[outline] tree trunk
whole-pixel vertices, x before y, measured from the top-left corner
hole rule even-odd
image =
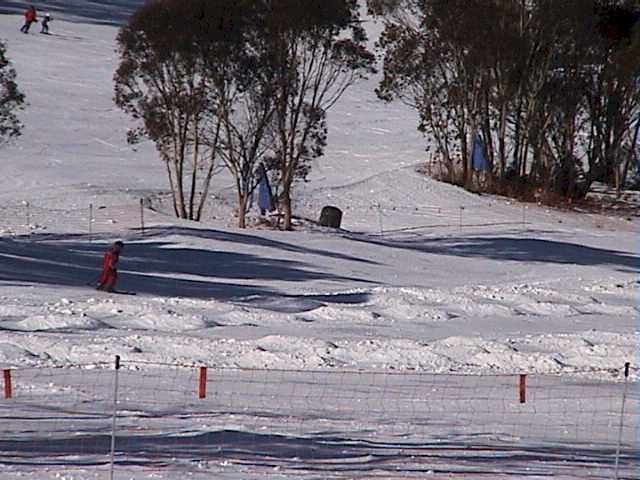
[[[181,152],[181,158],[177,159],[176,166],[176,180],[178,196],[178,206],[180,214],[179,217],[185,219],[187,219],[186,207],[185,203],[184,184],[183,172],[184,162],[184,154],[185,153]]]
[[[246,228],[246,217],[247,195],[240,193],[238,193],[238,224],[239,228],[244,229]]]
[[[520,97],[518,102],[518,106],[515,114],[516,116],[515,120],[514,133],[514,141],[513,160],[514,164],[513,166],[515,171],[519,173],[519,155],[521,140],[521,133],[522,111],[522,95],[520,92]]]
[[[177,194],[174,183],[173,178],[170,161],[166,161],[167,170],[170,187],[171,192],[172,196],[172,203],[175,215],[179,218],[179,210],[178,210],[176,194]]]
[[[292,208],[290,194],[290,190],[288,186],[284,184],[283,191],[281,195],[281,201],[284,212],[284,223],[283,228],[288,231],[292,229]]]
[[[199,200],[199,203],[196,216],[196,220],[199,221],[201,220],[203,210],[205,205],[209,190],[213,174],[213,170],[215,166],[215,148],[211,154],[210,163],[206,175],[203,181],[203,190]]]
[[[634,131],[633,137],[630,146],[629,153],[625,161],[623,170],[621,178],[621,187],[623,190],[626,186],[626,183],[628,174],[629,166],[633,164],[633,160],[637,153],[637,147],[639,139],[640,127],[640,118],[637,119]]]
[[[528,138],[524,137],[526,138],[523,141],[523,150],[521,158],[522,170],[522,176],[523,178],[527,176],[527,165],[528,161],[529,143]]]
[[[195,220],[195,201],[197,186],[198,167],[199,153],[199,137],[197,131],[197,124],[196,129],[194,142],[193,161],[193,167],[190,190],[189,205],[189,220]]]
[[[467,187],[469,176],[469,171],[468,167],[469,165],[468,158],[467,145],[466,118],[462,115],[458,122],[457,134],[458,138],[460,153],[460,157],[462,169],[462,184]]]
[[[181,176],[181,170],[178,165],[177,160],[174,164],[175,186],[176,195],[175,195],[178,213],[178,217],[181,218],[186,219],[185,200],[184,195],[183,182]]]

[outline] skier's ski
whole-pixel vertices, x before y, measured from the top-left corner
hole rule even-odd
[[[95,289],[98,291],[102,291],[100,292],[108,293],[124,295],[137,295],[137,292],[118,290],[105,290],[98,288]]]
[[[55,37],[67,40],[84,40],[84,38],[82,37],[57,33],[53,33],[49,32],[50,33],[43,33],[43,35],[47,35],[53,37]]]

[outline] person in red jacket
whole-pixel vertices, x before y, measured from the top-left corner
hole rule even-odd
[[[117,279],[117,266],[120,254],[124,247],[123,241],[116,241],[106,252],[103,259],[103,269],[99,279],[97,289],[109,292],[115,291]]]
[[[33,5],[24,13],[25,19],[25,24],[21,28],[20,31],[26,34],[29,32],[30,27],[32,23],[37,23],[37,14],[36,9]]]

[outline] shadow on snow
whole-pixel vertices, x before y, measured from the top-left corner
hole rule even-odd
[[[364,279],[341,276],[312,269],[305,262],[255,255],[250,253],[209,250],[192,247],[178,246],[165,240],[145,238],[128,242],[121,258],[119,288],[156,296],[211,298],[225,300],[249,297],[274,296],[296,298],[265,286],[256,285],[259,281],[302,282],[316,280],[369,282]],[[83,235],[59,235],[41,234],[31,236],[29,240],[23,239],[0,238],[0,281],[4,284],[38,284],[56,286],[86,287],[95,282],[100,271],[102,256],[107,246],[104,242],[89,243]],[[259,237],[229,233],[228,239],[225,232],[211,232],[212,238],[238,242],[244,238],[244,243],[251,244],[251,238],[260,241]],[[268,241],[271,247],[311,254],[334,254],[317,250],[310,251],[281,242]],[[314,304],[320,301],[337,303],[358,302],[362,299],[335,297],[325,295],[314,300]],[[219,279],[233,280],[232,283],[220,282]],[[310,308],[300,305],[304,309]]]
[[[329,250],[305,247],[286,242],[275,240],[256,234],[243,233],[200,228],[194,228],[175,226],[160,226],[146,229],[145,238],[156,236],[180,235],[224,242],[231,242],[235,244],[243,244],[255,247],[261,247],[279,249],[287,252],[321,256],[325,257],[374,265],[379,265],[379,263],[351,255]]]
[[[509,474],[523,478],[529,476],[549,475],[561,470],[564,474],[583,473],[586,467],[591,471],[595,468],[613,469],[615,448],[578,445],[539,446],[516,443],[502,443],[488,444],[471,440],[439,439],[417,443],[373,441],[321,435],[298,436],[227,430],[189,435],[132,435],[118,434],[116,444],[117,466],[135,466],[161,468],[171,464],[175,470],[183,461],[187,465],[197,465],[192,462],[222,461],[241,462],[245,467],[272,468],[279,467],[304,472],[348,473],[382,471],[410,474],[442,473]],[[77,436],[66,438],[11,440],[0,440],[0,449],[4,454],[3,464],[18,466],[37,466],[82,467],[106,464],[111,440],[110,434],[100,434],[93,436]],[[620,465],[624,469],[635,469],[637,465],[637,452],[627,451],[622,452]]]
[[[436,237],[415,237],[408,239],[383,238],[366,235],[350,235],[345,236],[354,241],[397,249],[410,250],[426,254],[443,255],[465,258],[483,258],[491,260],[530,263],[543,263],[586,266],[597,266],[610,265],[628,272],[640,272],[640,256],[626,252],[587,246],[569,242],[534,238],[523,238],[504,236],[458,236]],[[540,233],[535,231],[529,231],[525,234],[534,236]]]

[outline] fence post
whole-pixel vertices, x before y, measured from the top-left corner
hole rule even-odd
[[[114,383],[113,411],[112,424],[111,442],[110,453],[110,480],[114,480],[115,449],[116,428],[116,424],[118,405],[118,395],[120,360],[120,356],[116,354],[115,360]]]
[[[93,213],[93,205],[91,202],[89,205],[89,222],[88,226],[89,236],[89,242],[93,241],[92,240],[92,233]]]
[[[378,212],[379,216],[379,224],[380,234],[382,237],[383,233],[383,217],[382,208],[380,203],[377,203]]]
[[[30,217],[30,204],[27,200],[25,203],[26,207],[26,225],[29,230],[30,230],[30,226],[31,222]]]
[[[459,218],[459,228],[460,232],[462,230],[463,216],[463,212],[465,208],[464,206],[460,206],[459,209],[460,209]]]
[[[12,387],[11,370],[9,369],[5,369],[4,372],[4,395],[5,399],[11,399],[12,397]]]
[[[207,367],[200,367],[199,372],[199,387],[198,394],[200,399],[202,399],[206,398],[206,394],[207,374]]]
[[[526,402],[526,379],[527,375],[525,374],[520,374],[519,379],[519,400],[521,404],[527,403]]]
[[[141,198],[139,204],[140,202],[140,218],[141,232],[144,236],[144,231],[145,227],[144,226],[144,208],[143,199]]]
[[[622,437],[624,424],[624,420],[625,406],[628,386],[628,382],[630,363],[626,361],[624,371],[625,381],[623,393],[619,426],[618,439],[615,458],[615,472],[614,476],[615,480],[618,480],[620,450],[621,450]]]

